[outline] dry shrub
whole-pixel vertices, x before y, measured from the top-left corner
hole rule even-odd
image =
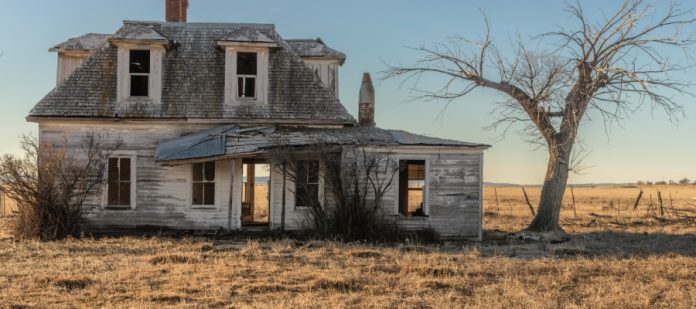
[[[192,257],[180,255],[159,255],[152,257],[148,262],[153,265],[168,264],[184,264],[197,263],[199,259]]]
[[[363,290],[364,286],[360,281],[354,278],[350,278],[346,279],[319,279],[313,282],[312,287],[313,289],[330,290],[334,291],[347,293],[352,292],[357,292]]]
[[[246,288],[247,294],[260,294],[275,293],[292,292],[296,292],[300,291],[296,288],[289,287],[277,284],[262,284],[258,285],[251,285]]]
[[[82,151],[71,151],[67,141],[59,147],[48,144],[40,144],[36,137],[24,136],[21,142],[24,158],[6,154],[0,161],[0,179],[2,183],[2,190],[8,197],[16,202],[17,211],[12,223],[14,237],[19,238],[49,240],[63,239],[71,235],[76,236],[80,232],[82,216],[82,206],[102,182],[109,152],[98,137],[90,133],[85,136],[78,148]]]
[[[183,302],[189,302],[193,300],[187,297],[175,294],[162,294],[160,295],[154,295],[149,297],[150,301],[160,303],[171,303],[173,304]]]
[[[352,251],[347,254],[352,257],[365,258],[378,258],[383,256],[382,254],[376,251]]]
[[[311,152],[324,159],[324,182],[334,198],[333,206],[327,207],[316,198],[303,198],[308,204],[308,210],[302,221],[306,237],[312,238],[341,241],[345,242],[364,241],[375,243],[391,243],[407,241],[426,242],[439,238],[432,229],[422,236],[420,234],[402,231],[393,219],[387,217],[384,210],[387,206],[384,202],[384,197],[391,189],[394,176],[399,170],[398,160],[394,159],[390,152],[369,152],[363,148],[357,147],[347,150],[338,151],[334,148],[318,143]],[[295,163],[303,157],[291,151],[277,151],[273,156],[283,164],[284,172],[291,181],[296,184],[295,193],[313,191],[308,188],[298,187],[306,182],[297,181]]]
[[[40,284],[45,285],[52,285],[63,289],[67,291],[72,291],[78,289],[85,289],[94,282],[86,277],[78,276],[80,277],[59,277],[45,278],[39,281]]]

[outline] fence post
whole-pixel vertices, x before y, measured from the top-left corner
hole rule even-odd
[[[522,187],[522,191],[523,191],[526,202],[528,206],[533,217],[535,216],[535,212],[533,207],[530,202],[528,196],[524,187]]]

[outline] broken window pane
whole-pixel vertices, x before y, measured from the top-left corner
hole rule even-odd
[[[136,97],[139,96],[144,96],[144,97],[148,96],[149,79],[149,75],[131,75],[130,96]]]
[[[237,75],[257,75],[257,53],[239,52],[237,55]]]
[[[238,77],[238,96],[241,98],[254,98],[255,96],[255,77]]]
[[[150,50],[130,50],[130,62],[129,69],[130,73],[150,73]]]

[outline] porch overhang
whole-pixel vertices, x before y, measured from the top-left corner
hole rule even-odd
[[[291,149],[295,151],[309,150],[313,147],[320,145],[324,147],[353,145],[358,146],[383,147],[411,146],[418,147],[433,147],[453,149],[488,149],[490,145],[470,143],[459,141],[430,137],[397,130],[388,130],[372,127],[318,128],[281,128],[274,126],[266,126],[243,128],[236,125],[227,125],[205,130],[160,143],[157,148],[155,160],[164,165],[177,165],[216,160],[267,156],[279,149]]]

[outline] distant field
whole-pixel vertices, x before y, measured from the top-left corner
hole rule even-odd
[[[193,307],[216,308],[239,307],[425,307],[440,308],[463,307],[506,308],[695,308],[696,299],[696,222],[666,216],[657,220],[648,209],[651,193],[655,204],[657,189],[662,192],[663,202],[673,208],[696,209],[691,199],[696,193],[696,186],[643,187],[644,197],[636,210],[632,207],[640,187],[574,188],[577,217],[573,211],[571,199],[565,199],[561,224],[570,235],[539,240],[522,239],[513,234],[529,223],[531,216],[520,187],[486,187],[484,197],[486,235],[483,243],[450,242],[435,246],[402,245],[394,247],[285,240],[266,240],[189,238],[133,237],[70,240],[46,243],[31,241],[16,242],[0,235],[0,307]],[[533,205],[538,201],[539,188],[529,187],[527,191]]]
[[[562,223],[567,232],[588,232],[595,231],[598,227],[592,225],[584,226],[580,224],[593,219],[597,222],[612,221],[615,228],[621,227],[621,223],[626,223],[625,228],[630,228],[632,222],[644,220],[654,220],[653,216],[659,214],[658,190],[662,198],[663,209],[667,218],[677,219],[676,215],[672,216],[668,209],[687,209],[696,212],[696,185],[671,185],[641,186],[625,185],[619,186],[577,187],[566,190],[561,213]],[[523,229],[531,221],[532,216],[523,194],[522,187],[501,187],[487,186],[484,190],[483,203],[486,214],[484,224],[486,229],[493,230],[498,229],[508,231]],[[531,203],[536,210],[541,190],[539,186],[524,187]],[[672,231],[680,234],[696,232],[694,227],[681,227]],[[637,225],[636,229],[641,232],[654,231],[646,226]],[[635,203],[641,189],[643,194],[635,210]],[[576,208],[573,210],[573,196],[574,195]],[[497,191],[498,204],[494,196]]]

